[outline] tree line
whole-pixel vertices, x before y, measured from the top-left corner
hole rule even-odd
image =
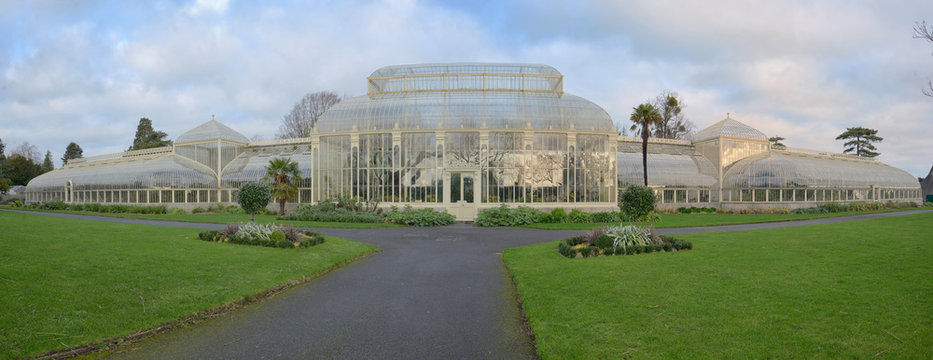
[[[27,185],[29,181],[40,175],[55,169],[51,152],[49,149],[41,160],[38,149],[27,141],[13,149],[7,157],[6,152],[6,145],[0,138],[0,194],[5,193],[13,186],[20,185]],[[167,133],[153,129],[151,119],[141,117],[133,143],[127,150],[137,150],[171,145],[172,141],[166,139]],[[63,165],[67,165],[69,160],[83,158],[83,149],[75,142],[70,142],[65,148],[64,153],[61,158]]]

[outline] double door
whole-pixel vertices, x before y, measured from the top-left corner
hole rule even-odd
[[[447,179],[449,184],[447,193],[448,211],[455,216],[458,221],[473,221],[475,217],[476,209],[475,205],[477,192],[475,178],[476,180],[476,171],[449,171]]]

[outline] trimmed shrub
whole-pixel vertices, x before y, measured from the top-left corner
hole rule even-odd
[[[574,257],[576,252],[570,245],[568,245],[566,241],[561,241],[558,245],[558,252],[564,256],[570,258]]]
[[[404,209],[400,210],[394,206],[385,215],[386,220],[393,223],[419,227],[436,226],[440,226],[452,224],[455,220],[455,217],[445,211],[437,211],[431,208],[414,209],[410,206],[406,205]]]
[[[188,213],[183,209],[179,208],[171,208],[173,209],[169,210],[169,214],[176,215],[184,215]]]
[[[551,223],[563,223],[568,222],[568,216],[562,207],[557,207],[552,210],[549,218]]]
[[[596,212],[590,214],[590,221],[594,223],[617,223],[623,220],[622,219],[619,212]]]
[[[602,228],[596,228],[583,235],[583,241],[590,246],[595,246],[598,238],[605,235],[605,230]]]
[[[280,230],[274,230],[269,236],[270,240],[271,240],[277,243],[281,241],[288,241],[284,232]]]
[[[220,231],[214,230],[210,230],[202,232],[198,234],[198,236],[200,240],[209,241],[221,241],[223,237],[223,235]]]
[[[591,220],[591,216],[589,213],[581,211],[577,209],[572,209],[569,215],[570,222],[575,223],[589,223]]]
[[[322,234],[312,231],[305,231],[304,234],[307,237],[300,243],[304,247],[308,247],[317,245],[325,242],[325,238]]]
[[[612,251],[614,242],[611,236],[605,234],[601,234],[596,238],[595,246],[599,249],[605,251]]]
[[[254,215],[263,211],[271,201],[271,190],[268,184],[257,182],[246,182],[240,186],[237,195],[237,200],[241,208],[247,213],[251,215],[251,222],[254,222]]]
[[[544,212],[525,206],[519,206],[516,208],[510,208],[505,204],[501,204],[497,207],[484,209],[480,211],[475,221],[477,225],[486,227],[505,226],[518,226],[536,223]]]
[[[275,244],[274,242],[276,248],[294,248],[295,244],[294,243],[283,238],[283,239],[275,241]]]
[[[620,202],[619,207],[623,213],[636,220],[640,221],[646,218],[646,216],[654,210],[656,203],[656,198],[654,193],[649,187],[636,185],[631,185],[619,196]]]
[[[286,220],[332,222],[374,223],[380,223],[385,221],[384,217],[372,211],[356,210],[352,210],[345,208],[337,208],[332,206],[333,202],[323,201],[317,204],[311,205],[302,205],[290,213],[279,217],[279,219]]]

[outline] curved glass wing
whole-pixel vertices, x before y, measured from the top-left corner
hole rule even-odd
[[[72,182],[75,190],[128,189],[183,188],[216,188],[216,178],[211,170],[202,165],[177,155],[172,154],[152,159],[129,159],[116,162],[86,166],[65,167],[42,175],[30,181],[28,187],[29,191],[59,191],[64,188],[68,180]]]
[[[317,125],[317,131],[322,134],[351,131],[438,129],[513,129],[570,130],[615,132],[615,127],[608,113],[597,105],[585,99],[566,93],[562,96],[551,94],[516,92],[441,92],[364,96],[354,97],[340,102],[325,112]]]
[[[717,177],[715,166],[707,159],[700,155],[652,154],[647,154],[648,162],[648,182],[650,186],[675,187],[715,187],[717,183]],[[642,157],[642,153],[628,153],[618,152],[617,157],[617,180],[619,189],[632,185],[640,185],[644,184]]]
[[[749,187],[791,188],[800,187],[869,187],[873,185],[888,187],[919,187],[917,179],[908,173],[877,161],[872,161],[815,156],[774,151],[740,160],[726,170],[724,174],[724,187],[744,188]]]
[[[311,171],[311,155],[308,153],[290,153],[286,152],[253,154],[247,151],[239,156],[223,169],[223,174],[221,178],[221,188],[237,188],[245,182],[256,181],[261,181],[266,174],[266,167],[272,159],[279,158],[287,158],[298,163],[301,174],[302,182],[297,186],[302,187],[310,187]]]

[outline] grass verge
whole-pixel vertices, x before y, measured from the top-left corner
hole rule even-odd
[[[660,221],[652,224],[657,228],[667,228],[690,227],[744,224],[789,221],[836,217],[917,209],[922,208],[902,208],[900,209],[887,209],[871,211],[829,213],[819,214],[733,214],[721,213],[699,214],[659,214]],[[618,223],[556,223],[552,224],[540,223],[521,226],[527,228],[550,230],[589,230],[594,228],[618,225]]]
[[[308,249],[290,250],[198,241],[196,229],[72,220],[0,211],[0,300],[0,358],[34,357],[59,350],[91,351],[144,337],[181,325],[212,317],[316,277],[346,263],[378,250],[375,246],[329,236],[326,243]]]
[[[677,235],[694,243],[693,251],[579,259],[567,259],[557,253],[555,242],[505,250],[504,259],[514,278],[542,359],[646,358],[926,358],[933,350],[933,263],[929,262],[933,252],[933,212],[843,223],[739,232]]]
[[[58,210],[54,211],[48,210],[17,208],[6,206],[0,206],[0,209],[59,213],[94,216],[99,216],[136,219],[204,223],[224,224],[233,223],[245,223],[250,221],[250,214],[225,214],[211,213],[189,214],[140,214],[118,213],[103,213],[84,211]],[[278,220],[276,215],[255,215],[255,223],[267,223],[284,224],[304,227],[319,228],[354,228],[359,229],[400,227],[405,225],[386,223],[356,223],[334,222],[318,222],[287,220]]]

